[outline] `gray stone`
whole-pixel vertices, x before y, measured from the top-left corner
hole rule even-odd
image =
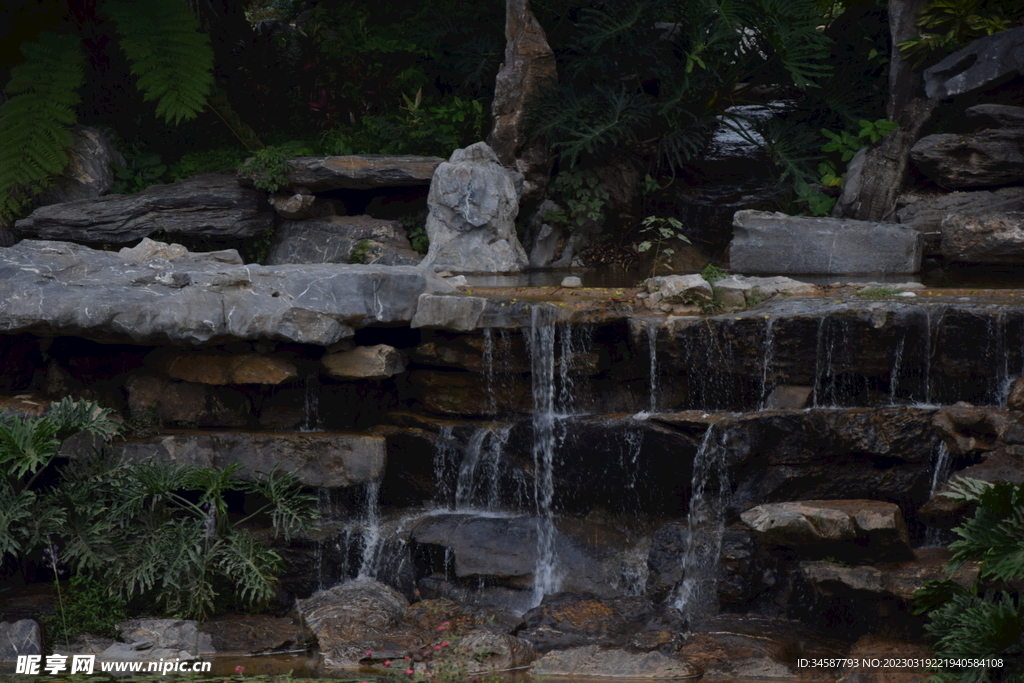
[[[316,637],[326,666],[338,668],[357,668],[367,649],[374,650],[382,637],[398,627],[409,606],[408,601],[391,587],[370,578],[358,578],[316,593],[307,600],[296,600],[296,608],[304,624]]]
[[[972,106],[965,110],[965,117],[967,125],[975,129],[994,128],[1024,128],[1024,107],[988,103]]]
[[[146,419],[153,415],[163,424],[190,423],[205,427],[243,427],[248,425],[251,419],[251,406],[248,398],[237,390],[225,387],[216,387],[198,383],[169,381],[155,376],[131,376],[125,384],[128,394],[128,407],[133,417]]]
[[[309,194],[298,194],[276,194],[269,197],[268,201],[278,215],[287,220],[300,220],[321,217],[334,214],[334,207],[330,202]]]
[[[1024,73],[1024,26],[986,36],[923,71],[926,95],[930,98],[944,99],[949,97],[973,92],[999,83],[1006,79]]]
[[[897,546],[905,548],[909,546],[908,531],[899,507],[891,503],[871,500],[846,500],[816,501],[810,500],[759,505],[740,514],[741,520],[755,532],[770,542],[783,546],[797,548],[863,539],[879,546]]]
[[[765,401],[765,408],[770,410],[779,409],[800,409],[808,407],[809,399],[814,387],[806,386],[780,385],[773,388],[771,392]]]
[[[941,248],[943,256],[953,261],[972,263],[1003,264],[1024,264],[1024,211],[1013,212],[972,215],[953,214],[947,217],[941,224]]]
[[[218,238],[244,238],[259,235],[273,224],[275,216],[260,193],[240,186],[233,176],[220,174],[204,174],[165,185],[156,185],[132,195],[109,195],[40,207],[27,217],[16,222],[15,227],[25,234],[49,240],[64,240],[92,243],[122,243],[134,241],[158,231],[178,235],[203,236]]]
[[[648,292],[657,300],[653,303],[661,302],[668,304],[686,304],[713,301],[713,291],[711,285],[698,274],[680,275],[660,276],[648,279],[644,284]]]
[[[727,307],[742,307],[768,297],[780,294],[790,296],[813,296],[821,293],[821,289],[813,284],[805,283],[784,276],[764,277],[747,277],[739,275],[735,275],[728,278],[721,279],[714,283],[713,288],[720,301]]]
[[[123,640],[129,644],[147,642],[154,648],[163,648],[188,651],[197,654],[210,653],[214,652],[210,635],[199,631],[198,621],[187,620],[152,618],[139,618],[116,624]]]
[[[1005,185],[1024,181],[1024,128],[1001,128],[985,130],[971,134],[938,134],[926,136],[914,144],[910,154],[914,165],[926,176],[940,186],[949,189]]]
[[[289,186],[306,188],[314,193],[340,189],[364,190],[385,187],[424,186],[429,185],[436,168],[444,161],[436,157],[386,155],[368,155],[320,157],[298,157],[287,160],[292,168],[287,181]],[[252,178],[240,173],[240,182],[251,185]]]
[[[0,251],[0,333],[30,332],[46,336],[72,335],[100,340],[155,344],[166,343],[190,345],[263,338],[328,346],[353,334],[355,328],[376,323],[396,323],[412,320],[420,293],[457,291],[423,269],[405,266],[351,265],[229,265],[196,258],[158,259],[135,265],[118,255],[73,244],[27,240]]]
[[[68,165],[61,175],[51,180],[51,184],[39,195],[34,198],[33,203],[37,206],[41,206],[98,197],[110,191],[114,181],[114,174],[111,164],[125,165],[125,159],[103,132],[95,128],[76,124],[71,130],[72,138],[72,145],[68,150]]]
[[[635,653],[617,649],[604,649],[597,645],[585,646],[549,652],[538,660],[533,670],[534,675],[571,676],[634,679],[663,679],[696,678],[702,673],[697,667],[686,661],[669,657],[659,652]]]
[[[734,236],[730,250],[730,266],[735,270],[759,273],[823,274],[865,273],[915,273],[921,268],[922,240],[918,231],[901,225],[829,218],[792,217],[778,212],[737,211],[734,217]]]
[[[306,487],[343,488],[380,479],[383,473],[385,458],[385,440],[378,436],[332,432],[294,432],[290,433],[232,431],[212,433],[191,432],[161,435],[144,440],[127,442],[115,447],[133,461],[164,460],[199,467],[223,467],[231,463],[241,463],[240,478],[250,480],[257,471],[269,472],[276,466],[296,474]]]
[[[545,32],[531,11],[529,0],[509,0],[506,4],[505,36],[506,40],[504,60],[496,77],[494,98],[492,105],[493,128],[487,140],[502,164],[519,172],[524,178],[522,194],[524,201],[532,203],[541,199],[549,179],[552,161],[543,143],[530,137],[527,124],[528,100],[537,97],[544,88],[557,81],[556,58],[546,39]]]
[[[439,165],[432,181],[428,198],[429,213],[426,226],[431,246],[422,265],[430,269],[457,272],[510,272],[522,270],[529,261],[518,239],[515,227],[519,198],[512,172],[501,166],[496,155],[484,142],[454,151],[448,162]]]
[[[942,221],[951,214],[975,216],[987,213],[1001,212],[1024,211],[1024,187],[1019,186],[988,190],[959,191],[935,195],[906,194],[900,197],[897,207],[897,216],[901,224],[912,226],[926,235],[934,233],[936,243],[939,242]]]
[[[567,240],[563,240],[563,231],[561,227],[545,222],[544,217],[560,208],[556,203],[550,200],[544,200],[540,205],[528,225],[525,237],[524,248],[528,250],[528,262],[530,268],[565,267],[571,259],[571,249]]]
[[[574,276],[566,276],[561,282],[560,286],[564,288],[577,288],[582,287],[582,281],[580,277]]]
[[[235,249],[222,250],[213,252],[190,252],[182,245],[174,243],[170,244],[153,240],[145,236],[136,247],[123,247],[117,253],[124,259],[135,264],[140,264],[157,259],[170,259],[188,257],[192,259],[232,265],[244,265],[243,261]]]
[[[95,656],[97,661],[127,662],[152,662],[197,659],[196,655],[189,651],[172,648],[155,648],[139,642],[138,647],[133,644],[115,642]]]
[[[377,219],[366,215],[352,216],[333,216],[295,221],[286,221],[278,228],[267,259],[268,266],[293,263],[349,263],[355,252],[360,252],[363,263],[382,265],[416,265],[424,258],[412,249],[405,230],[398,221]]]
[[[0,621],[0,662],[16,661],[19,655],[42,655],[42,644],[40,628],[36,621],[29,619],[24,619],[12,622]]]
[[[404,355],[393,347],[383,344],[372,346],[360,346],[348,351],[324,355],[321,361],[330,376],[340,379],[352,380],[359,379],[385,379],[405,371],[406,359]]]

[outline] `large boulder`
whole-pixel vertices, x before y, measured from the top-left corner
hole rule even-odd
[[[518,637],[531,641],[537,651],[544,652],[588,645],[626,645],[637,631],[642,629],[654,612],[653,605],[644,597],[619,597],[600,599],[591,595],[564,592],[546,596],[540,605],[523,614],[524,628],[517,632]]]
[[[214,650],[219,653],[242,653],[251,654],[284,651],[292,651],[308,646],[307,640],[298,624],[293,618],[258,614],[226,614],[216,616],[202,624],[200,628],[201,632],[209,635]]]
[[[253,384],[276,385],[288,382],[298,377],[296,367],[287,360],[274,356],[254,353],[232,354],[192,353],[172,353],[159,360],[159,364],[171,379],[210,385]]]
[[[72,145],[68,150],[68,164],[63,173],[52,180],[49,186],[33,199],[35,206],[41,206],[98,197],[110,191],[113,186],[114,174],[111,166],[113,162],[124,166],[126,160],[103,132],[90,126],[76,125],[71,129]]]
[[[872,546],[874,550],[885,549],[905,552],[909,547],[908,531],[899,507],[891,503],[872,500],[835,500],[821,501],[809,500],[759,505],[741,514],[741,520],[762,537],[771,543],[792,548],[801,548],[855,541]]]
[[[700,677],[701,671],[691,663],[656,652],[636,653],[618,649],[605,649],[593,644],[549,653],[536,662],[533,673],[538,676],[594,677],[604,678],[643,679],[690,679]]]
[[[419,295],[428,291],[453,292],[455,288],[420,268],[395,266],[318,264],[272,266],[230,265],[192,255],[173,259],[159,258],[136,264],[117,254],[66,243],[27,240],[0,252],[0,333],[30,332],[42,335],[86,337],[105,342],[120,341],[190,345],[263,338],[328,346],[355,333],[353,329],[370,324],[408,322],[415,312]]]
[[[220,174],[204,174],[169,184],[152,186],[136,194],[126,195],[115,194],[40,207],[27,217],[16,222],[16,228],[26,234],[48,240],[66,240],[75,242],[120,244],[134,241],[160,231],[169,234],[233,239],[251,237],[261,234],[274,223],[275,216],[260,193],[240,186],[233,176]]]
[[[1024,263],[1024,211],[992,213],[972,216],[960,214],[949,215],[941,224],[941,249],[943,256],[952,261],[971,263],[1002,264],[1017,264]]]
[[[384,344],[370,346],[362,346],[346,351],[324,355],[321,361],[330,376],[345,380],[368,379],[385,379],[405,371],[406,357],[395,348]]]
[[[429,185],[436,168],[442,163],[444,159],[433,157],[366,154],[360,155],[321,157],[298,157],[287,160],[292,169],[288,174],[287,185],[293,188],[303,187],[313,192],[323,192],[342,189],[364,190],[385,187],[422,186]],[[252,186],[253,178],[243,172],[239,177],[240,182]]]
[[[350,263],[357,257],[362,263],[384,265],[417,265],[423,257],[412,249],[405,230],[398,221],[376,219],[366,215],[352,216],[332,216],[295,221],[286,221],[278,228],[267,259],[267,266],[291,263]]]
[[[986,36],[923,71],[926,93],[929,98],[940,99],[973,92],[999,84],[1018,75],[1024,74],[1024,26]]]
[[[494,152],[483,141],[453,152],[449,160],[438,167],[431,184],[428,199],[429,212],[426,227],[431,246],[422,265],[428,268],[458,272],[510,272],[522,270],[528,264],[528,258],[517,237],[515,225],[520,193],[516,186],[516,177],[502,166]]]
[[[977,216],[990,213],[1024,211],[1024,187],[1014,186],[990,190],[978,190],[937,194],[904,194],[898,200],[896,214],[900,223],[911,226],[922,233],[925,245],[925,253],[932,256],[941,252],[942,224],[945,219],[955,216]]]
[[[342,488],[379,480],[383,473],[386,447],[384,439],[378,436],[332,432],[290,433],[231,431],[227,432],[190,432],[161,435],[140,441],[131,441],[115,447],[128,458],[135,461],[160,460],[200,467],[223,467],[234,462],[242,466],[238,476],[251,480],[256,472],[269,472],[277,466],[296,475],[306,487]]]
[[[917,169],[941,187],[949,189],[1006,185],[1024,181],[1024,128],[1002,128],[985,130],[969,134],[933,134],[920,139],[911,149],[911,158]]]
[[[734,216],[734,235],[730,250],[730,265],[733,270],[752,273],[807,274],[883,273],[916,273],[920,268],[923,241],[917,231],[901,225],[829,218],[793,217],[777,212],[739,211]]]
[[[40,628],[38,623],[31,619],[21,619],[14,622],[0,621],[0,662],[9,662],[16,661],[19,656],[30,655],[42,655],[42,641]]]
[[[990,103],[971,106],[964,111],[965,123],[973,129],[1004,128],[1024,128],[1024,107]]]

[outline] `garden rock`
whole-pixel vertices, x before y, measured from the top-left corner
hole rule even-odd
[[[296,367],[291,363],[281,358],[252,353],[246,354],[173,353],[160,360],[160,366],[171,379],[210,385],[251,384],[277,385],[295,379],[298,373]]]
[[[944,219],[941,225],[941,248],[943,256],[952,261],[971,263],[1004,264],[1024,264],[1024,211],[996,213],[976,215],[953,214]]]
[[[193,620],[149,618],[141,618],[119,623],[117,627],[126,643],[149,643],[150,647],[160,649],[187,650],[195,655],[214,652],[211,635],[200,632],[198,622]]]
[[[923,74],[926,94],[930,98],[942,99],[972,92],[998,84],[1004,80],[1024,73],[1024,26],[983,37],[925,70]]]
[[[540,205],[528,225],[525,237],[524,247],[529,250],[528,263],[530,268],[556,268],[568,266],[571,261],[572,255],[571,240],[564,240],[563,231],[561,227],[545,221],[545,216],[560,209],[556,202],[546,199]]]
[[[256,236],[267,230],[274,222],[274,215],[260,193],[240,186],[234,176],[219,174],[203,174],[169,184],[151,186],[138,193],[129,195],[116,194],[55,204],[38,208],[27,217],[16,222],[15,226],[20,232],[47,240],[66,240],[75,242],[116,244],[135,241],[161,230],[167,234],[237,239]]]
[[[530,665],[537,658],[532,643],[521,638],[484,628],[478,628],[470,631],[461,638],[456,646],[456,651],[466,657],[480,664],[481,672],[497,671],[521,668]]]
[[[227,264],[196,258],[155,259],[142,264],[132,264],[119,255],[68,243],[26,240],[13,247],[0,250],[0,334],[30,332],[47,336],[80,336],[106,342],[127,341],[133,343],[193,345],[262,338],[328,346],[353,335],[355,328],[377,323],[407,322],[413,318],[420,294],[428,292],[454,293],[455,288],[422,269],[398,266],[317,264],[269,266]]]
[[[14,622],[0,621],[0,661],[7,662],[16,661],[19,655],[42,655],[42,644],[40,628],[36,621],[29,619],[22,619]]]
[[[540,676],[548,675],[557,676],[638,679],[666,679],[697,678],[702,672],[690,662],[666,656],[659,652],[634,653],[619,649],[605,649],[595,645],[550,652],[543,656],[534,667],[533,674]]]
[[[298,476],[305,487],[342,488],[378,480],[382,476],[385,460],[385,440],[379,436],[331,432],[289,432],[231,431],[227,432],[191,432],[168,434],[124,443],[116,448],[128,458],[135,461],[160,460],[200,467],[224,467],[235,462],[242,466],[238,476],[251,481],[257,472],[269,472],[277,466]]]
[[[903,516],[898,506],[886,502],[871,500],[809,500],[759,505],[741,514],[740,519],[762,538],[774,544],[796,549],[854,541],[872,546],[875,551],[903,552],[909,548],[909,535]]]
[[[363,346],[347,351],[325,355],[321,360],[329,375],[336,378],[348,380],[365,379],[385,379],[405,371],[406,363],[405,356],[395,348],[384,344],[372,346]]]
[[[986,130],[970,134],[938,134],[926,136],[918,141],[911,150],[911,158],[917,169],[941,187],[949,189],[1006,185],[1024,181],[1024,128],[1002,128]]]
[[[905,194],[898,198],[896,215],[900,223],[914,228],[923,234],[925,255],[941,254],[941,226],[944,219],[953,215],[974,216],[990,213],[1024,211],[1024,187],[1015,186],[989,190],[956,191],[949,193],[925,195],[915,194]]]
[[[134,264],[140,264],[157,259],[171,259],[188,257],[195,260],[206,261],[217,264],[244,265],[243,261],[235,249],[230,249],[211,252],[190,252],[182,245],[174,243],[164,243],[145,237],[134,247],[123,247],[117,252],[121,257]]]
[[[34,198],[33,203],[37,206],[42,206],[98,197],[110,191],[113,186],[114,174],[111,164],[125,165],[125,159],[103,132],[90,126],[76,125],[71,128],[72,143],[68,151],[68,163],[63,173],[52,179],[50,185]]]
[[[713,291],[711,285],[699,275],[681,275],[661,276],[648,279],[643,285],[651,296],[645,300],[650,308],[660,303],[673,305],[678,304],[689,304],[710,302],[713,298]]]
[[[517,633],[519,637],[531,641],[538,652],[546,652],[590,645],[625,646],[636,632],[642,629],[654,612],[652,604],[644,597],[620,597],[601,599],[593,595],[563,592],[545,596],[541,604],[523,615],[524,628]]]
[[[745,210],[736,212],[734,219],[734,235],[730,249],[730,267],[743,272],[793,274],[902,273],[916,273],[920,268],[923,243],[918,232],[911,228],[894,224],[830,218],[793,217],[780,213]]]
[[[425,186],[429,184],[436,168],[445,160],[435,157],[366,154],[362,155],[319,157],[298,157],[287,160],[292,169],[288,175],[287,184],[292,188],[303,187],[314,193],[343,189],[365,190],[384,187]],[[252,185],[252,178],[243,174],[238,177],[243,184]]]
[[[714,282],[713,288],[723,305],[730,307],[742,307],[753,304],[765,298],[779,294],[791,296],[814,296],[821,293],[821,288],[815,285],[801,282],[784,276],[764,277],[747,277],[740,275],[734,275]]]
[[[439,165],[432,181],[428,198],[429,213],[426,225],[430,246],[422,265],[429,269],[456,272],[512,272],[522,270],[529,262],[516,234],[515,219],[518,213],[519,194],[513,174],[501,166],[495,153],[483,142],[453,152],[448,162]]]
[[[293,618],[254,614],[227,614],[211,618],[200,626],[201,631],[210,636],[212,645],[216,652],[221,653],[231,652],[253,654],[302,649],[307,643],[307,639],[300,626]]]
[[[138,375],[130,377],[125,384],[128,394],[128,407],[134,419],[154,419],[162,424],[191,424],[204,427],[246,427],[251,419],[251,407],[247,396],[234,389],[187,382],[169,381],[158,377]]]
[[[970,106],[964,113],[966,124],[973,129],[1002,128],[1024,128],[1024,107],[989,103]]]
[[[334,214],[334,208],[332,204],[309,193],[303,194],[297,193],[292,195],[280,194],[271,195],[268,200],[278,215],[287,220],[300,220],[321,217]]]
[[[268,266],[293,263],[349,263],[358,257],[361,263],[383,265],[416,265],[424,258],[412,249],[406,231],[398,221],[377,219],[367,215],[352,216],[332,216],[295,221],[286,221],[278,228],[267,259]]]

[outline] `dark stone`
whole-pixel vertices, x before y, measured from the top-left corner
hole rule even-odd
[[[39,347],[39,339],[33,335],[25,334],[16,334],[12,335],[0,335],[0,391],[20,391],[28,388],[36,370],[42,363],[42,358]]]
[[[925,70],[923,74],[927,97],[941,99],[973,92],[996,85],[1017,75],[1024,74],[1024,27],[1018,27],[983,37]]]
[[[64,240],[97,244],[108,243],[120,244],[135,241],[159,231],[169,234],[221,238],[240,238],[258,236],[273,224],[275,217],[262,195],[254,190],[241,187],[233,176],[218,174],[204,174],[165,185],[155,185],[133,195],[109,195],[41,207],[15,224],[18,231],[47,240]]]
[[[644,597],[622,597],[601,599],[591,596],[564,592],[546,596],[540,605],[523,615],[524,627],[515,634],[533,643],[535,649],[541,653],[593,644],[621,646],[626,645],[636,632],[643,628],[654,611],[653,605]]]
[[[28,655],[42,655],[42,639],[39,624],[35,621],[28,618],[13,622],[0,621],[0,662],[15,662],[19,656]]]
[[[384,265],[416,265],[423,257],[413,251],[404,229],[398,221],[376,219],[366,215],[356,216],[333,216],[296,221],[286,221],[278,229],[267,260],[267,265],[277,265],[290,263],[349,263],[357,250],[361,255],[361,263]]]
[[[385,187],[422,186],[429,185],[436,169],[444,160],[436,157],[373,155],[360,155],[324,157],[300,157],[287,160],[293,169],[288,175],[288,184],[292,187],[304,187],[315,193],[343,189],[365,190]],[[240,174],[240,182],[252,186],[252,178]]]
[[[1024,107],[1000,104],[988,103],[969,107],[965,112],[966,124],[975,130],[993,128],[1024,128]]]
[[[1024,211],[1024,187],[1006,187],[994,190],[982,190],[926,195],[907,194],[900,197],[897,203],[897,216],[901,224],[910,225],[922,233],[925,244],[925,255],[941,255],[942,225],[944,219],[963,216],[978,216],[989,213]]]
[[[34,198],[33,203],[37,206],[42,206],[84,199],[90,199],[106,194],[113,186],[114,174],[111,164],[116,163],[124,166],[125,159],[103,132],[95,128],[76,124],[71,130],[72,136],[72,145],[68,150],[68,165],[61,175],[51,180],[51,184],[39,195]]]
[[[1002,128],[979,131],[971,134],[935,134],[920,139],[912,148],[910,154],[916,168],[941,187],[949,189],[996,186],[1018,183],[1024,180],[1024,152],[1021,147],[1024,142],[1024,128]]]
[[[298,623],[292,618],[250,614],[228,614],[216,616],[201,625],[200,631],[210,635],[213,647],[218,654],[227,652],[244,653],[263,653],[301,649],[306,647],[307,639]]]
[[[1024,264],[1024,211],[1009,213],[989,213],[977,216],[953,215],[947,217],[942,223],[942,238],[941,247],[943,256],[952,261],[968,263],[1003,264]]]

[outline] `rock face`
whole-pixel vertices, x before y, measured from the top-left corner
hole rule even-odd
[[[506,44],[504,61],[497,75],[492,110],[494,125],[487,141],[503,165],[513,168],[524,176],[523,200],[527,202],[539,201],[543,194],[549,178],[551,163],[542,144],[528,142],[525,118],[527,101],[538,94],[543,87],[557,80],[556,59],[548,43],[543,29],[531,11],[529,0],[510,0],[506,5],[506,17],[505,32]]]
[[[652,611],[652,605],[644,597],[622,597],[602,600],[592,596],[569,593],[559,593],[546,596],[541,604],[523,615],[524,628],[517,635],[532,642],[537,651],[544,652],[594,644],[625,645],[634,634],[645,624]]]
[[[588,677],[636,679],[671,679],[694,678],[700,675],[701,671],[690,663],[669,657],[659,652],[633,653],[615,649],[604,649],[596,645],[592,645],[553,652],[549,653],[539,660],[533,670],[534,674],[541,676],[547,675],[575,677]]]
[[[852,566],[825,561],[801,561],[799,571],[807,582],[826,593],[846,592],[856,594],[872,594],[882,597],[894,597],[908,602],[914,597],[914,593],[928,581],[952,580],[966,589],[978,579],[978,562],[968,562],[951,576],[944,567],[952,555],[946,548],[922,548],[914,551],[914,557],[904,561]]]
[[[923,72],[926,93],[929,98],[944,99],[953,96],[972,92],[997,83],[1003,79],[1024,73],[1024,27],[1018,27],[981,38],[965,48],[947,57]]]
[[[247,397],[235,389],[218,387],[195,383],[168,381],[157,376],[131,376],[125,384],[128,394],[128,407],[133,417],[145,419],[153,415],[161,424],[192,423],[196,426],[208,427],[245,427],[250,421],[251,404]]]
[[[304,624],[316,637],[326,666],[341,668],[358,668],[360,660],[367,656],[366,651],[376,649],[381,637],[397,627],[409,606],[408,601],[394,589],[372,579],[356,579],[329,589],[320,591],[308,599],[297,601],[297,609]]]
[[[1024,263],[1024,211],[1004,213],[992,213],[975,216],[956,214],[948,216],[941,224],[942,243],[941,247],[943,256],[951,260],[971,263],[1014,264]]]
[[[329,375],[336,378],[349,380],[362,379],[385,379],[405,371],[406,360],[403,354],[393,347],[382,344],[373,346],[362,346],[348,351],[325,355],[321,360]]]
[[[1024,128],[1003,128],[985,130],[970,134],[939,134],[926,136],[917,142],[911,150],[911,159],[919,170],[940,186],[949,189],[996,186],[1019,182],[1024,178]]]
[[[137,343],[203,344],[229,340],[266,338],[327,346],[353,334],[353,329],[370,323],[409,321],[416,310],[417,296],[430,290],[455,291],[441,280],[418,268],[353,265],[230,266],[197,258],[154,259],[143,264],[132,264],[119,255],[71,244],[27,240],[0,252],[0,333],[31,332],[44,335],[76,335],[105,341],[128,340]]]
[[[904,552],[909,549],[908,531],[899,507],[894,504],[871,500],[842,500],[816,501],[812,500],[759,505],[741,514],[741,520],[762,537],[772,543],[792,548],[798,548],[860,540],[876,549],[883,548]]]
[[[162,360],[168,376],[172,379],[211,385],[246,384],[258,384],[277,385],[296,378],[297,370],[293,364],[280,358],[255,354],[233,354],[229,355],[197,354],[187,354],[177,353]]]
[[[966,109],[964,113],[967,125],[975,129],[998,128],[1024,128],[1024,107],[987,103],[973,106]]]
[[[98,197],[109,192],[113,185],[114,173],[111,167],[112,163],[125,165],[125,159],[102,131],[92,127],[77,124],[71,129],[72,137],[72,146],[68,150],[68,166],[60,176],[52,180],[52,184],[33,200],[36,205],[41,206]]]
[[[465,634],[459,641],[456,647],[458,652],[481,663],[481,670],[485,671],[510,669],[524,667],[532,663],[537,658],[533,646],[529,641],[510,635],[483,628],[476,628]]]
[[[861,273],[916,273],[920,268],[923,241],[917,231],[900,225],[825,218],[790,217],[784,214],[755,211],[738,211],[734,218],[735,231],[730,251],[730,266],[735,270],[754,273],[825,274]]]
[[[209,635],[214,650],[219,653],[264,653],[299,649],[306,645],[306,639],[297,623],[292,618],[249,614],[228,614],[214,617],[204,622],[200,627],[201,632]]]
[[[40,628],[36,621],[29,619],[22,619],[14,622],[0,622],[0,661],[5,662],[16,661],[19,655],[42,655],[42,644]]]
[[[165,185],[155,185],[133,195],[109,195],[40,207],[26,218],[16,222],[16,228],[26,234],[49,240],[64,240],[89,243],[120,243],[131,242],[160,231],[170,234],[222,238],[244,238],[261,234],[274,223],[274,215],[260,193],[240,186],[233,176],[218,174],[204,174]]]
[[[353,189],[362,190],[375,188],[426,185],[430,184],[434,171],[444,160],[436,157],[384,155],[352,155],[325,157],[299,157],[287,160],[293,169],[288,176],[288,184],[292,187],[303,187],[313,192],[322,192],[341,189]],[[252,178],[242,175],[239,180],[251,186]]]
[[[495,153],[483,142],[453,152],[448,162],[439,165],[431,183],[428,199],[429,212],[426,227],[430,243],[429,251],[422,265],[430,269],[457,272],[512,272],[522,270],[529,261],[517,237],[514,223],[518,212],[519,193],[513,175],[501,166]]]
[[[278,228],[267,259],[267,265],[295,263],[350,263],[355,256],[362,259],[360,263],[384,265],[417,265],[423,257],[412,249],[405,230],[398,221],[376,219],[365,215],[355,216],[333,216],[296,221],[286,221]]]
[[[925,245],[925,254],[932,255],[941,253],[942,223],[947,217],[958,216],[978,216],[989,213],[1024,211],[1024,187],[1006,187],[994,190],[980,190],[925,196],[909,194],[901,196],[897,204],[897,216],[900,223],[913,227],[923,234]]]
[[[142,441],[129,442],[117,447],[129,459],[140,461],[159,459],[200,467],[223,467],[231,463],[242,464],[239,476],[250,480],[257,471],[269,472],[276,466],[295,473],[306,487],[342,488],[377,480],[382,476],[385,460],[385,441],[378,436],[325,432],[292,433],[256,432],[229,432],[211,433],[192,432],[177,434],[166,434]]]

